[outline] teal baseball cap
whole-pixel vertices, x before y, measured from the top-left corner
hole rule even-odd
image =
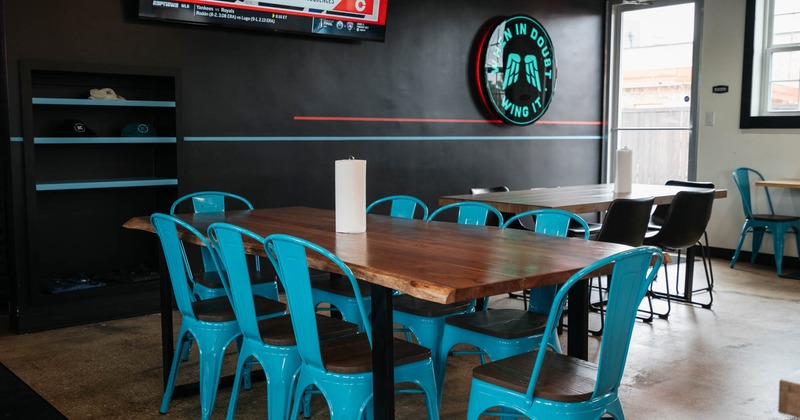
[[[129,123],[124,126],[121,131],[121,136],[126,137],[152,137],[157,135],[154,128],[151,124],[145,123]]]

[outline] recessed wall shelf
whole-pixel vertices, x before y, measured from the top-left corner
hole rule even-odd
[[[24,257],[14,276],[20,280],[10,313],[12,327],[19,333],[157,312],[159,308],[159,288],[163,283],[156,278],[133,282],[120,280],[120,273],[132,270],[159,271],[161,258],[160,244],[151,236],[133,234],[121,226],[128,218],[166,211],[177,196],[177,148],[183,142],[179,114],[179,72],[173,69],[36,61],[21,61],[20,66],[20,88],[22,103],[23,154],[25,173],[25,218],[28,230],[19,228]],[[90,279],[103,287],[54,293],[51,284],[76,278]],[[87,100],[90,89],[109,87],[127,100]],[[125,136],[123,128],[135,123],[148,125],[157,136]]]

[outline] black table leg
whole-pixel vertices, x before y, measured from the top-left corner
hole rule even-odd
[[[584,279],[575,284],[568,292],[568,330],[568,349],[567,353],[571,356],[587,360],[588,354],[588,280]]]
[[[393,336],[392,289],[371,283],[371,306],[372,336],[373,390],[374,419],[394,419],[394,395]]]
[[[688,303],[692,302],[693,285],[693,281],[694,263],[696,252],[697,246],[692,246],[687,249],[686,254],[685,272],[684,285],[684,293],[683,300]],[[676,272],[676,276],[680,275]],[[678,292],[676,289],[676,293]]]

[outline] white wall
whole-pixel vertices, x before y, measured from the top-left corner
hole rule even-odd
[[[746,166],[759,170],[767,179],[788,178],[800,178],[800,130],[741,130],[739,126],[745,11],[745,0],[705,0],[699,81],[698,180],[714,182],[718,187],[728,189],[728,198],[715,201],[713,214],[707,231],[712,247],[735,249],[744,219],[739,194],[730,174],[735,167]],[[790,190],[774,188],[769,190],[778,213],[800,215],[800,190]],[[794,235],[787,235],[784,256],[797,257],[797,248],[794,241]],[[714,94],[711,90],[714,85],[729,85],[731,90],[725,94]],[[771,236],[766,236],[760,252],[772,254]],[[705,126],[705,114],[712,111],[717,115],[714,126]],[[750,251],[750,234],[743,249]],[[765,209],[765,201],[760,201],[761,209]],[[764,200],[763,192],[757,197]]]

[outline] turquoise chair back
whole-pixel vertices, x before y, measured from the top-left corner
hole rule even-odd
[[[331,252],[307,240],[284,234],[274,234],[267,237],[265,243],[265,249],[277,272],[282,282],[284,287],[293,325],[303,325],[305,328],[295,328],[295,334],[300,355],[303,362],[321,371],[325,371],[321,355],[315,312],[315,306],[312,295],[309,271],[307,260],[307,249],[317,253],[327,258],[331,264],[331,271],[339,271],[343,274],[343,278],[349,281],[355,293],[365,332],[372,345],[372,330],[370,320],[355,278],[349,267]]]
[[[215,271],[219,270],[220,264],[210,242],[198,231],[187,223],[173,216],[160,213],[156,213],[151,216],[151,223],[160,239],[164,253],[177,306],[181,314],[188,317],[196,318],[191,304],[194,300],[192,288],[194,283],[186,269],[183,244],[178,235],[178,227],[196,236],[198,240],[202,243],[204,248],[210,249],[209,256]],[[228,293],[227,286],[223,280],[223,285]]]
[[[589,277],[594,272],[608,265],[613,264],[612,276],[614,280],[610,285],[605,327],[600,346],[598,365],[598,374],[592,399],[617,391],[622,377],[638,308],[663,261],[663,254],[660,249],[653,247],[641,247],[621,252],[597,261],[574,274],[559,290],[550,313],[544,336],[548,337],[557,326],[562,314],[564,301],[570,288],[583,279]],[[542,368],[545,352],[539,351],[527,391],[527,398],[532,399],[538,376]]]
[[[569,229],[570,221],[574,220],[584,228],[584,239],[589,239],[590,232],[588,224],[579,216],[573,213],[563,210],[557,209],[540,209],[536,210],[532,210],[517,214],[513,216],[504,222],[501,227],[507,227],[519,219],[531,216],[535,218],[535,226],[534,231],[538,233],[542,233],[555,236],[566,237]]]
[[[497,217],[499,226],[503,224],[503,215],[494,207],[485,203],[468,201],[454,203],[443,206],[431,213],[427,220],[434,220],[442,213],[451,209],[458,209],[457,223],[461,224],[470,225],[485,226],[489,212],[493,213]]]
[[[528,211],[514,215],[503,223],[501,227],[506,228],[518,220],[527,217],[535,217],[534,232],[561,237],[566,237],[568,233],[571,220],[574,220],[584,228],[584,239],[588,241],[590,234],[589,227],[585,220],[575,214],[564,210],[556,209],[540,209]],[[528,310],[531,312],[542,313],[548,313],[555,297],[557,285],[534,288],[529,290],[529,299]]]
[[[230,300],[240,327],[245,338],[261,342],[262,340],[257,321],[257,314],[254,303],[252,286],[250,281],[243,240],[243,236],[247,236],[260,243],[264,242],[263,237],[241,227],[226,223],[214,223],[208,227],[208,236],[219,254],[221,265],[225,267],[227,284]]]
[[[221,212],[225,211],[225,201],[227,197],[239,201],[249,209],[253,211],[254,207],[245,197],[230,193],[219,191],[201,191],[185,195],[175,200],[170,208],[170,214],[175,214],[177,207],[187,200],[191,200],[194,212],[198,213]],[[211,255],[207,249],[202,248],[201,253],[204,270],[207,272],[216,271]],[[260,262],[256,258],[256,268]]]
[[[428,218],[429,210],[426,204],[416,197],[405,195],[394,195],[379,199],[368,205],[366,212],[369,213],[377,206],[383,203],[389,202],[391,203],[390,212],[390,216],[400,218],[413,219],[418,205],[422,210],[422,219],[424,220]]]
[[[733,178],[741,197],[744,214],[747,219],[754,219],[754,213],[752,205],[750,183],[751,183],[750,174],[752,173],[756,180],[764,181],[765,177],[759,172],[757,170],[745,167],[739,167],[734,170],[732,174]],[[765,194],[769,209],[769,214],[774,215],[774,210],[768,187],[764,187]]]

